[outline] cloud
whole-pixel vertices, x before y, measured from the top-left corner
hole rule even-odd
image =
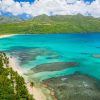
[[[38,0],[40,1],[36,0],[35,1],[35,2],[30,4],[29,2],[16,2],[13,0],[0,0],[0,11],[4,12],[8,12],[13,14],[11,15],[17,16],[23,14],[25,14],[33,16],[33,17],[36,16],[43,14],[52,15],[72,15],[80,13],[81,14],[86,15],[88,14],[95,17],[100,17],[100,0],[96,0],[94,1],[90,4],[89,2],[85,2],[82,0]]]

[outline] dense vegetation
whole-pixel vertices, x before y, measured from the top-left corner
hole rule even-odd
[[[29,20],[19,22],[18,24],[18,22],[12,23],[6,23],[0,24],[0,34],[9,34],[13,33],[14,34],[27,33],[25,34],[30,33],[66,33],[81,32],[100,32],[100,18],[87,17],[83,16],[79,14],[79,15],[70,16],[72,15],[61,16],[50,16],[42,15]]]
[[[10,66],[9,65],[9,59],[6,55],[5,53],[0,53],[0,100],[34,100],[32,96],[29,94],[25,85],[25,81],[24,81],[23,77],[19,76],[17,72],[14,72]]]

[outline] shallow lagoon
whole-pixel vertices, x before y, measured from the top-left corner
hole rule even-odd
[[[100,79],[100,33],[96,33],[92,34],[88,33],[89,34],[45,34],[25,35],[18,35],[7,38],[0,39],[0,51],[4,51],[13,56],[17,58],[21,67],[24,68],[30,72],[26,75],[28,75],[30,79],[37,79],[41,81],[42,80],[48,79],[54,77],[62,76],[67,75],[71,75],[75,73],[76,72],[80,72],[80,73],[94,77],[97,79]],[[65,64],[62,69],[61,63],[65,63]],[[57,66],[59,66],[59,70],[56,69],[58,69]],[[71,66],[70,64],[71,62]],[[49,67],[49,71],[48,69]],[[51,67],[51,71],[50,69]]]

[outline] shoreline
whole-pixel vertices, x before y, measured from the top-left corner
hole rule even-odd
[[[11,34],[7,35],[0,35],[0,39],[9,37],[17,35],[18,34]]]
[[[9,59],[9,66],[21,76],[24,78],[26,85],[26,86],[28,90],[29,94],[31,94],[35,100],[47,100],[47,98],[45,94],[43,93],[41,88],[34,86],[33,87],[31,86],[29,81],[28,81],[26,76],[24,74],[26,71],[21,68],[18,63],[17,59],[8,55]]]
[[[93,34],[100,34],[100,32],[65,32],[61,33],[63,32],[59,32],[57,33],[21,33],[17,34],[19,33],[12,34],[14,33],[4,34],[0,34],[0,38],[5,38],[17,35],[51,35],[55,34],[53,35],[58,34],[78,34],[83,35],[81,34],[85,35],[83,34],[87,35],[86,34],[88,35]]]
[[[11,56],[7,56],[9,57],[9,65],[13,70],[18,72],[19,75],[24,77],[25,70],[22,69],[17,62],[18,62],[17,59]]]

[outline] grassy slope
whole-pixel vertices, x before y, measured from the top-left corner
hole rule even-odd
[[[36,17],[33,19],[28,20],[23,22],[15,23],[0,24],[0,34],[9,34],[14,33],[12,34],[28,33],[67,33],[71,32],[69,33],[76,32],[100,32],[100,19],[95,18],[91,17],[85,17],[81,15],[70,16],[66,15],[68,16],[55,16],[49,17],[45,15],[41,15],[41,16]]]

